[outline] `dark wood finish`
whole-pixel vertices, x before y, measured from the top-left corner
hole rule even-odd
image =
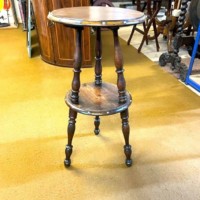
[[[49,12],[48,18],[53,21],[65,24],[69,26],[88,26],[92,27],[94,26],[105,27],[109,27],[113,26],[115,27],[126,26],[135,24],[140,23],[144,21],[144,13],[137,11],[126,9],[114,7],[93,6],[89,7],[85,6],[83,7],[74,7],[59,9],[55,10],[50,13]]]
[[[93,83],[85,83],[81,85],[79,95],[79,102],[78,104],[72,103],[71,98],[71,90],[66,96],[65,101],[68,106],[77,112],[82,114],[96,116],[102,116],[115,114],[121,112],[129,107],[132,101],[131,96],[127,91],[125,93],[127,100],[125,103],[120,103],[119,100],[118,89],[116,85],[108,83],[104,83],[103,82],[101,86],[96,86],[95,83],[91,82]]]
[[[100,132],[99,126],[100,124],[100,117],[99,116],[95,116],[94,124],[95,126],[94,132],[97,136]]]
[[[118,27],[112,29],[113,33],[114,43],[114,59],[116,68],[117,78],[117,84],[119,96],[119,102],[121,103],[125,103],[127,101],[126,88],[126,84],[123,73],[123,57],[122,52],[120,46],[118,34]]]
[[[66,158],[64,162],[65,164],[65,166],[70,166],[71,162],[70,156],[71,156],[73,148],[72,143],[73,138],[75,130],[75,125],[77,116],[77,112],[70,108],[69,112],[69,116],[68,131],[68,145],[67,143],[65,151],[66,157]]]
[[[74,58],[75,59],[74,66],[74,76],[72,82],[72,91],[70,97],[71,102],[77,104],[79,103],[79,96],[78,96],[80,85],[80,74],[81,70],[82,56],[81,46],[82,42],[82,27],[78,28],[76,28],[76,46]]]
[[[129,143],[129,136],[130,130],[128,118],[129,118],[128,109],[125,109],[125,110],[120,113],[120,114],[122,121],[122,130],[124,137],[125,140],[124,151],[125,154],[127,159],[126,160],[126,164],[127,166],[131,166],[132,165],[131,152],[132,154],[131,145]]]
[[[99,86],[101,85],[102,81],[102,66],[101,62],[102,56],[101,58],[102,54],[102,48],[101,35],[101,31],[100,27],[97,27],[96,30],[96,38],[95,53],[96,56],[95,57],[95,84]]]
[[[54,25],[48,21],[47,16],[49,12],[55,9],[66,7],[79,6],[87,6],[90,4],[89,0],[82,0],[78,1],[74,0],[51,0],[47,1],[47,0],[42,1],[38,0],[32,0],[33,8],[35,16],[36,25],[38,36],[40,47],[41,58],[48,63],[60,66],[69,67],[73,67],[74,59],[75,40],[75,36],[76,32],[71,28],[67,28],[60,24],[56,24]],[[85,28],[83,32],[83,38],[82,42],[83,52],[83,67],[92,67],[92,60],[90,52],[91,52],[90,35],[90,28]]]
[[[148,0],[144,1],[144,6],[145,7],[141,8],[141,0],[137,0],[137,9],[143,12],[146,8],[147,10],[147,14],[148,18],[147,22],[144,22],[143,25],[144,30],[143,31],[137,28],[135,24],[133,27],[131,33],[127,42],[127,43],[129,46],[132,39],[134,32],[137,31],[142,34],[143,34],[143,36],[142,40],[138,49],[138,52],[141,52],[141,50],[145,41],[146,41],[147,45],[150,38],[148,35],[150,29],[152,25],[153,27],[154,33],[153,37],[151,37],[151,39],[155,39],[156,44],[156,48],[158,52],[159,50],[158,35],[157,31],[155,18],[157,15],[161,7],[162,1],[163,0]]]
[[[128,109],[132,101],[131,96],[126,90],[126,84],[123,72],[124,72],[123,65],[123,58],[119,41],[118,32],[119,27],[136,24],[144,21],[144,14],[140,12],[126,9],[109,7],[76,7],[72,8],[57,9],[48,15],[49,19],[66,25],[72,27],[76,30],[76,47],[75,54],[74,74],[72,82],[72,88],[66,96],[65,101],[70,109],[69,113],[68,134],[68,143],[65,150],[66,156],[64,163],[67,168],[71,163],[72,145],[72,141],[74,133],[77,113],[88,115],[95,116],[94,123],[95,128],[94,132],[97,136],[101,130],[99,128],[100,124],[100,116],[109,115],[120,113],[122,124],[122,130],[125,142],[124,151],[126,158],[125,162],[127,166],[132,166],[131,151],[131,146],[129,143],[129,135],[130,133]],[[85,83],[81,85],[80,81],[81,63],[82,58],[81,51],[81,34],[84,26],[93,26],[96,31],[96,41],[95,54],[96,58],[95,69],[95,80],[91,83]],[[109,29],[113,32],[114,46],[114,60],[117,76],[117,83],[116,85],[109,83],[102,82],[102,71],[101,56],[102,52],[101,37],[101,27],[105,27]]]

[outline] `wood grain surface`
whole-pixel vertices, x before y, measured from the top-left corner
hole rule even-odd
[[[65,101],[68,106],[74,110],[80,113],[88,115],[100,116],[105,115],[109,115],[121,112],[129,107],[132,101],[131,95],[127,92],[126,91],[126,95],[127,99],[125,103],[119,103],[119,98],[118,89],[116,85],[109,83],[104,83],[103,82],[101,86],[96,86],[95,83],[91,82],[93,83],[85,83],[81,85],[79,95],[79,103],[74,105],[71,101],[71,90],[66,96]]]
[[[144,13],[137,11],[129,9],[113,7],[90,6],[85,6],[83,7],[76,7],[64,8],[55,10],[50,13],[49,12],[48,19],[49,19],[53,21],[76,26],[99,26],[103,27],[116,26],[124,26],[136,24],[141,23],[143,22],[145,18]]]

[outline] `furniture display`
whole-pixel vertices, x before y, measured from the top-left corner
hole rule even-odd
[[[168,52],[173,52],[173,48],[172,43],[173,37],[175,36],[176,30],[177,21],[180,13],[180,4],[181,0],[175,0],[173,3],[171,2],[168,3],[167,10],[165,13],[165,17],[163,18],[156,17],[156,22],[157,26],[158,34],[162,34],[163,36],[163,38],[167,39],[167,48]]]
[[[42,1],[38,0],[32,0],[33,9],[35,18],[36,26],[37,33],[39,42],[41,57],[45,62],[56,65],[66,67],[73,67],[74,60],[73,53],[75,46],[75,31],[69,27],[67,28],[59,24],[48,23],[47,16],[49,12],[55,9],[66,7],[85,6],[91,5],[89,0],[82,0],[78,1],[74,0],[46,0]],[[90,36],[90,28],[86,27],[83,32],[82,49],[83,47],[83,67],[92,67],[92,60],[90,52],[91,45]]]
[[[181,62],[181,58],[178,54],[179,52],[179,48],[184,45],[186,45],[189,50],[194,43],[194,38],[190,36],[185,36],[183,30],[184,32],[184,25],[187,11],[188,5],[189,0],[182,0],[181,5],[181,11],[178,19],[177,26],[177,30],[176,34],[174,38],[173,45],[173,52],[169,52],[161,54],[161,55],[159,58],[159,63],[161,67],[164,67],[167,63],[171,63],[171,66],[172,70],[175,70],[179,72],[180,74],[180,79],[181,81],[185,81],[186,76],[188,67],[183,63]]]
[[[93,116],[95,117],[94,122],[95,127],[94,132],[97,135],[100,131],[99,127],[100,125],[100,116],[112,115],[120,112],[122,123],[122,130],[125,142],[124,148],[124,152],[126,156],[126,160],[125,162],[127,166],[132,166],[131,152],[132,154],[131,146],[129,143],[129,137],[130,129],[128,120],[129,116],[128,109],[131,104],[132,100],[130,93],[126,89],[126,83],[123,72],[123,57],[119,42],[118,31],[120,27],[142,23],[145,18],[144,14],[141,12],[121,8],[111,7],[92,6],[90,7],[78,7],[58,9],[48,14],[48,19],[54,22],[64,24],[63,28],[70,27],[76,31],[76,42],[74,72],[72,83],[72,89],[66,94],[65,101],[69,108],[68,138],[68,142],[65,150],[66,156],[64,163],[67,168],[71,163],[71,156],[73,147],[72,144],[72,140],[74,135],[77,113]],[[95,27],[96,33],[95,60],[96,58],[95,67],[95,78],[94,82],[85,83],[81,84],[80,79],[80,75],[82,64],[81,65],[82,57],[82,30],[87,26],[91,27]],[[107,28],[111,30],[113,34],[114,46],[114,61],[116,69],[117,79],[116,84],[107,83],[102,81],[102,66],[101,61],[102,49],[101,28]]]
[[[156,16],[156,21],[158,32],[158,34],[163,34],[163,36],[166,40],[167,38],[167,48],[168,52],[173,52],[173,39],[176,34],[177,31],[178,19],[180,15],[181,11],[181,4],[182,0],[176,0],[172,2],[169,2],[167,11],[165,15],[165,19],[163,18],[164,19],[157,17]],[[192,28],[189,18],[188,13],[186,13],[186,14],[183,27],[184,32],[187,36],[191,34],[191,26]]]
[[[135,31],[137,31],[142,34],[143,34],[143,36],[142,40],[138,49],[138,52],[141,52],[142,47],[145,41],[147,45],[150,38],[148,35],[150,29],[152,25],[153,27],[154,34],[152,38],[150,39],[155,39],[156,43],[156,48],[158,52],[159,50],[158,35],[157,31],[155,18],[157,15],[161,7],[162,0],[148,0],[144,1],[144,4],[142,8],[141,7],[141,1],[139,0],[137,0],[136,5],[137,3],[137,10],[140,11],[144,12],[146,8],[147,12],[146,13],[147,16],[147,18],[146,22],[143,23],[143,30],[137,28],[137,25],[134,25],[132,29],[131,33],[127,42],[128,45],[130,45],[131,40]]]

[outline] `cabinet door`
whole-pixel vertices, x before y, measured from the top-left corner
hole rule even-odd
[[[32,0],[36,3],[34,10],[39,7],[45,7],[42,12],[41,8],[40,9],[41,11],[37,10],[39,16],[38,20],[36,17],[36,25],[38,30],[38,34],[40,42],[41,52],[42,59],[50,63],[57,65],[69,67],[73,67],[74,60],[75,40],[75,32],[72,28],[68,28],[61,24],[56,23],[52,26],[47,26],[48,21],[47,18],[48,12],[51,12],[53,10],[65,7],[84,6],[89,6],[89,0],[42,0],[44,1],[38,0]],[[90,28],[84,28],[82,40],[82,47],[83,57],[82,55],[83,63],[83,67],[91,67],[92,63],[91,55],[90,32]],[[45,34],[41,33],[45,31]]]
[[[32,1],[33,8],[35,21],[36,23],[36,27],[38,38],[40,49],[41,56],[43,60],[51,63],[54,64],[54,55],[51,36],[51,31],[47,23],[47,15],[49,11],[48,2],[49,1],[45,1],[33,0]]]

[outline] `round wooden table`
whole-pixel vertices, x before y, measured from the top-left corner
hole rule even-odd
[[[74,7],[55,10],[48,15],[48,19],[54,22],[63,23],[66,27],[70,27],[76,29],[76,47],[74,55],[75,60],[74,67],[74,73],[72,81],[72,88],[66,95],[65,101],[69,108],[68,139],[68,143],[65,150],[66,156],[64,163],[66,167],[71,165],[72,143],[72,141],[75,130],[75,126],[77,113],[88,115],[95,116],[94,124],[95,128],[94,130],[95,134],[99,134],[100,116],[120,113],[122,124],[122,131],[125,139],[124,152],[126,156],[126,160],[125,162],[127,166],[132,166],[131,152],[132,154],[131,146],[129,143],[129,137],[130,129],[128,119],[128,108],[132,101],[131,95],[126,90],[126,82],[123,73],[123,59],[118,36],[118,31],[119,27],[127,26],[135,24],[142,23],[145,19],[144,13],[128,9],[112,7],[97,7],[93,6],[91,7]],[[94,82],[80,84],[80,77],[82,58],[81,45],[82,31],[85,26],[93,27],[96,31],[95,64],[95,78]],[[102,51],[101,38],[101,29],[102,27],[110,29],[113,33],[114,45],[114,60],[117,76],[117,81],[116,85],[109,83],[104,83],[102,80],[102,74],[101,55]]]

